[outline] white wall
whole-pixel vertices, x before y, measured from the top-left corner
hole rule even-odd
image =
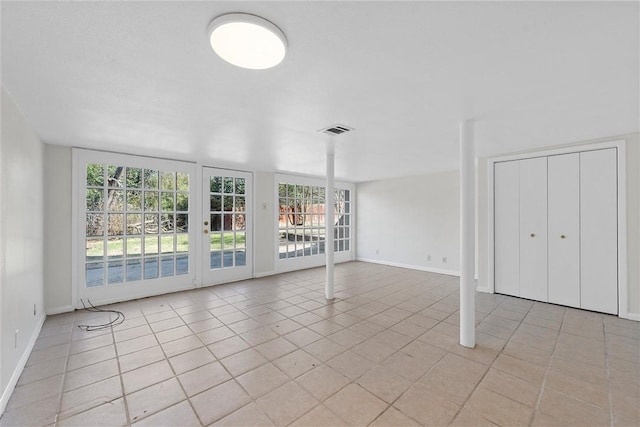
[[[25,120],[19,108],[3,87],[1,93],[0,174],[0,253],[1,257],[0,278],[0,388],[2,394],[0,409],[3,411],[29,355],[44,320],[43,298],[43,145]]]
[[[72,248],[72,225],[71,221],[72,215],[71,201],[72,189],[72,152],[71,148],[45,144],[45,154],[44,175],[45,179],[44,206],[46,214],[44,218],[44,233],[45,310],[47,314],[55,314],[73,310],[72,291]]]
[[[357,259],[450,274],[459,274],[460,261],[459,238],[460,234],[459,215],[459,175],[457,171],[394,179],[362,183],[356,186],[357,208]],[[445,256],[447,261],[443,262]]]
[[[275,222],[274,193],[276,190],[274,182],[274,173],[258,172],[254,174],[254,196],[255,204],[254,227],[254,258],[255,262],[254,275],[258,277],[273,274],[275,270]]]

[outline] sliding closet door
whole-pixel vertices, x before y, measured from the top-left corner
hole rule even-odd
[[[546,302],[548,298],[547,291],[547,157],[520,160],[520,173],[519,178],[520,200],[519,204],[520,212],[520,297]]]
[[[580,161],[580,157],[578,153],[550,156],[548,162],[548,302],[575,307],[580,307]]]
[[[615,148],[580,153],[581,244],[581,308],[614,314],[618,313],[617,240],[617,153]]]
[[[519,199],[519,161],[511,161],[494,164],[494,210],[495,232],[495,292],[510,295],[518,296],[520,292],[519,279]]]

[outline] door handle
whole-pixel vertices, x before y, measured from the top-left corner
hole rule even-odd
[[[560,236],[561,239],[565,239],[566,237],[564,234]]]
[[[204,229],[203,232],[205,234],[207,234],[209,231],[206,229]]]
[[[532,233],[531,232],[530,237],[534,238],[536,236],[534,235],[536,234]]]
[[[206,226],[210,224],[209,223],[208,221],[204,221],[204,225]]]

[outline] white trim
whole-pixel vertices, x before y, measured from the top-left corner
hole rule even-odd
[[[11,377],[6,387],[3,391],[0,400],[0,415],[3,414],[7,404],[16,386],[21,375],[32,352],[45,320],[46,320],[46,315],[42,314],[35,327],[27,345],[15,368]]]
[[[260,278],[267,277],[279,274],[278,272],[274,271],[269,271],[267,272],[263,272],[254,274],[253,278]]]
[[[75,310],[75,306],[73,305],[63,305],[65,306],[60,306],[46,309],[46,314],[47,316],[71,312]]]
[[[403,268],[414,270],[423,271],[432,273],[448,275],[458,277],[460,277],[460,271],[441,269],[416,265],[381,260],[368,258],[356,257],[356,261],[371,263]]]
[[[627,248],[626,195],[626,140],[617,140],[581,144],[546,150],[501,156],[488,159],[487,164],[488,227],[488,245],[487,249],[488,267],[488,275],[487,292],[495,294],[495,265],[494,252],[495,248],[494,199],[494,163],[531,158],[598,150],[610,148],[617,148],[618,169],[617,174],[618,196],[618,317],[634,320],[640,320],[640,313],[628,313]]]

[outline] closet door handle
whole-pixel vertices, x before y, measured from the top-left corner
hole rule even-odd
[[[536,236],[534,235],[536,234],[532,233],[531,232],[530,237],[534,238]]]
[[[566,237],[563,233],[560,237],[561,239],[565,239]]]

